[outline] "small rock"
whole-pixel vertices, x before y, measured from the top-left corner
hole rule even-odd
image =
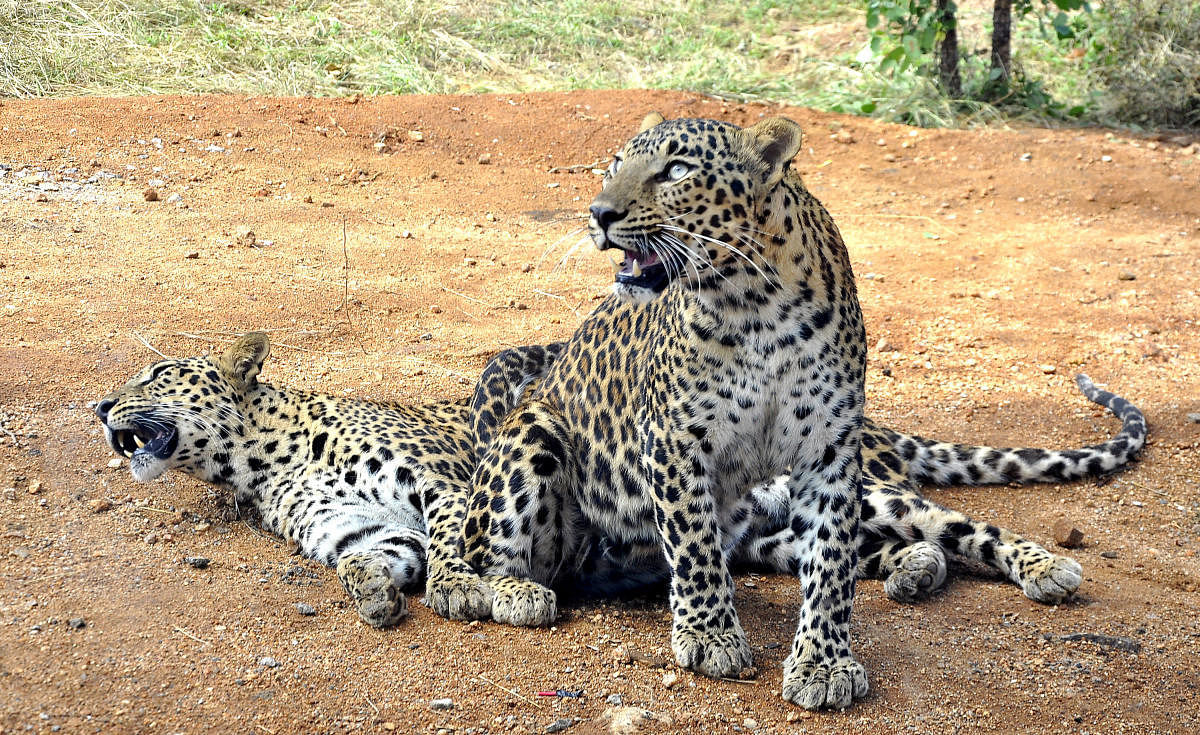
[[[1046,364],[1038,366],[1042,373],[1047,374],[1054,374],[1057,368],[1053,365]]]
[[[409,130],[408,135],[409,139],[415,142],[424,142],[424,136],[421,131],[413,130]]]
[[[201,521],[194,526],[194,530],[199,533],[207,530],[211,527],[210,523]]]
[[[877,343],[875,348],[876,352],[889,352],[898,351],[898,349],[885,338],[881,338]]]
[[[525,273],[531,272],[533,269],[533,265],[529,263],[521,265],[520,272]]]
[[[86,622],[84,618],[80,617],[76,617],[68,620],[67,624],[71,629],[78,630],[82,629],[86,626]]]
[[[1020,161],[1032,161],[1032,154],[1028,152],[1020,154]]]
[[[202,570],[208,568],[211,562],[210,558],[199,556],[187,556],[183,558],[185,563],[194,568]]]
[[[149,532],[144,538],[144,543],[152,545],[158,543],[159,537],[156,532]]]
[[[788,723],[794,723],[800,719],[799,713],[794,710],[789,710],[785,718]]]
[[[153,202],[159,200],[159,195],[158,190],[152,187],[148,187],[143,193],[143,198],[148,202]]]
[[[1105,551],[1100,553],[1100,557],[1107,559],[1114,559],[1118,558],[1118,553],[1114,551]]]
[[[381,728],[385,730],[390,732],[395,730],[397,726],[396,723],[390,721],[386,721],[381,724]]]
[[[50,200],[48,196],[45,192],[40,192],[34,197],[34,201],[40,203],[49,202]]]
[[[281,665],[276,659],[270,656],[265,656],[259,659],[259,665],[265,668],[277,668]]]
[[[430,701],[430,709],[437,711],[443,711],[452,709],[454,706],[453,700],[449,698],[443,698],[439,699],[435,699]]]
[[[750,717],[746,717],[743,721],[743,725],[746,729],[753,730],[758,728],[759,724],[755,719]]]
[[[1200,413],[1188,413],[1186,416],[1187,421],[1191,423],[1196,423],[1200,424]]]
[[[573,720],[569,718],[560,718],[546,727],[545,730],[546,733],[555,733],[563,731],[575,724]]]
[[[304,602],[295,603],[295,607],[298,613],[303,616],[316,616],[316,611],[314,607]]]
[[[665,672],[662,678],[662,683],[665,688],[670,689],[678,682],[679,678],[678,674],[674,670]]]
[[[436,305],[432,305],[430,308],[430,312],[434,314],[440,314],[444,310],[440,306]]]
[[[1101,157],[1101,161],[1107,163],[1112,162],[1113,158],[1109,155],[1102,155]]]
[[[398,235],[402,239],[410,239],[413,237],[413,233],[408,230],[404,230]]]
[[[1060,520],[1054,527],[1053,531],[1056,544],[1063,548],[1070,549],[1079,548],[1083,546],[1084,535],[1081,531],[1066,520]]]
[[[177,204],[182,202],[182,195],[177,192],[174,192],[167,197],[166,202],[172,204]]]
[[[619,707],[623,705],[623,699],[622,695],[613,693],[609,695],[606,700],[606,703],[613,706]]]
[[[237,245],[244,247],[255,247],[257,242],[256,234],[251,230],[243,230],[237,235],[236,240]]]
[[[1118,279],[1122,281],[1129,281],[1136,280],[1137,277],[1136,274],[1130,271],[1123,271],[1118,274]]]
[[[114,457],[107,462],[107,467],[114,469],[121,467],[123,460],[121,457]]]
[[[100,513],[108,510],[112,508],[112,503],[108,499],[102,498],[95,499],[88,502],[88,506],[93,513]]]
[[[27,492],[31,495],[36,495],[41,493],[42,487],[42,481],[35,479],[30,482],[27,488]]]
[[[489,165],[492,161],[492,157],[490,153],[484,153],[479,156],[477,160],[478,164],[483,165]]]
[[[886,147],[887,143],[886,139],[882,138],[880,138],[876,140],[876,145],[882,147]]]
[[[612,657],[615,662],[620,663],[628,663],[632,662],[633,658],[629,649],[625,646],[618,646],[612,650]]]

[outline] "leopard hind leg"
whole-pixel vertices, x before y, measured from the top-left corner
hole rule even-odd
[[[1046,604],[1058,604],[1074,593],[1082,581],[1082,569],[1076,560],[1054,554],[1038,544],[1006,529],[972,519],[964,514],[921,498],[914,493],[872,492],[864,497],[860,519],[863,531],[908,541],[933,543],[945,554],[955,554],[991,566],[1020,587],[1029,599]]]

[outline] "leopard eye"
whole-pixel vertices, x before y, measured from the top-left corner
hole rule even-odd
[[[684,163],[677,162],[670,165],[665,169],[664,174],[666,179],[673,182],[681,180],[691,172],[692,168]]]

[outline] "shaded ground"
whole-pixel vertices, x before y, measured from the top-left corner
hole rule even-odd
[[[401,627],[380,633],[357,622],[332,571],[290,555],[283,544],[234,519],[208,488],[178,476],[140,487],[112,459],[87,404],[157,356],[201,353],[249,329],[270,329],[277,346],[263,377],[290,386],[404,401],[463,395],[490,354],[505,346],[565,338],[611,281],[609,265],[587,245],[567,259],[598,181],[587,164],[602,165],[648,110],[748,123],[779,110],[668,93],[590,93],[341,100],[234,98],[107,99],[0,103],[0,648],[0,731],[308,732],[370,731],[539,732],[561,718],[580,718],[567,732],[600,732],[609,694],[652,714],[645,731],[877,732],[940,731],[1195,732],[1200,645],[1200,427],[1186,416],[1200,411],[1200,158],[1187,141],[1118,140],[1101,131],[924,131],[787,108],[809,135],[797,165],[839,222],[852,252],[872,342],[868,411],[898,428],[976,443],[1075,445],[1101,440],[1117,426],[1077,394],[1070,377],[1080,369],[1143,406],[1153,437],[1138,466],[1107,481],[1055,486],[930,491],[940,501],[1052,544],[1054,522],[1065,518],[1084,532],[1085,582],[1077,599],[1058,608],[1041,607],[996,581],[963,579],[921,606],[893,605],[876,582],[861,583],[854,619],[857,653],[871,674],[871,696],[845,713],[805,715],[779,699],[780,666],[792,634],[797,584],[783,577],[739,577],[739,606],[761,673],[756,684],[711,681],[684,671],[669,689],[660,668],[616,660],[618,646],[668,658],[669,616],[661,600],[583,605],[549,631],[444,622],[419,604]],[[1140,644],[1140,654],[1057,637],[1071,632],[1126,636]],[[541,700],[536,690],[584,689],[582,700]],[[184,564],[187,554],[212,558],[205,571]],[[432,711],[430,699],[452,697],[453,709]]]

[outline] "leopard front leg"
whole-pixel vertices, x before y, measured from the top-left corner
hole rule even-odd
[[[565,498],[574,469],[575,458],[568,430],[560,415],[544,403],[532,399],[516,408],[504,421],[478,463],[466,526],[466,560],[475,568],[481,570],[494,593],[491,616],[497,622],[525,626],[547,625],[557,617],[557,598],[550,586],[563,573],[565,561],[572,558],[579,540],[577,530],[580,524],[578,504]]]
[[[463,484],[443,478],[430,480],[426,495],[426,518],[429,529],[428,570],[425,602],[437,615],[454,620],[472,620],[487,619],[492,614],[493,590],[463,557],[464,526],[466,521],[468,489]]]
[[[826,707],[842,709],[868,693],[868,683],[865,670],[856,660],[851,650],[849,628],[856,577],[859,495],[861,491],[858,443],[844,440],[829,447],[818,467],[811,467],[811,477],[793,477],[791,508],[791,527],[797,534],[799,555],[793,563],[804,590],[799,623],[790,656],[785,660],[782,697],[807,709]]]
[[[678,664],[711,677],[736,676],[752,664],[752,654],[733,602],[733,583],[722,546],[716,503],[710,491],[707,476],[691,463],[689,441],[675,438],[661,426],[649,435],[643,462],[649,473],[655,506],[655,519],[670,569],[670,601],[673,617],[671,642]]]

